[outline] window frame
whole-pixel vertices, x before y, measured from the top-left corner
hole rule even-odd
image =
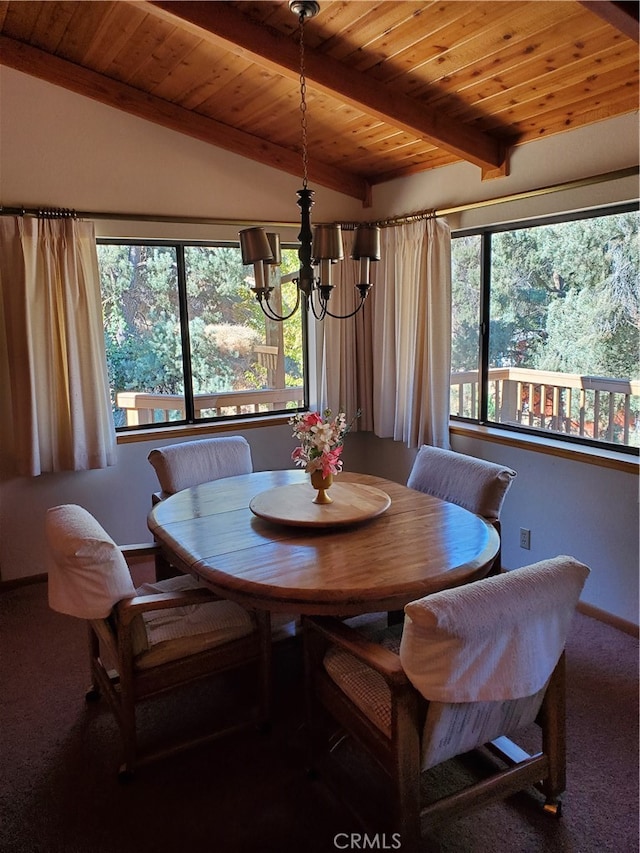
[[[247,425],[260,421],[267,425],[280,422],[294,414],[309,410],[309,347],[308,318],[301,305],[302,347],[303,402],[296,408],[274,411],[204,417],[195,418],[195,397],[193,389],[191,347],[189,324],[186,261],[184,249],[193,247],[216,248],[234,248],[240,252],[240,242],[232,240],[216,240],[96,237],[96,245],[165,247],[176,250],[176,272],[180,327],[182,369],[184,384],[185,415],[183,419],[142,424],[115,426],[116,433],[120,438],[140,432],[144,432],[214,427],[223,428],[227,424],[242,422]],[[282,243],[281,249],[298,250],[297,243]]]
[[[605,216],[640,211],[640,200],[601,206],[596,208],[547,215],[519,220],[452,230],[451,235],[452,242],[458,238],[469,236],[479,236],[481,241],[480,248],[480,280],[478,382],[478,418],[450,414],[450,422],[457,424],[468,424],[512,434],[531,436],[550,446],[556,442],[598,449],[605,453],[617,452],[636,457],[640,455],[640,448],[581,436],[576,436],[528,426],[517,426],[490,420],[488,416],[489,396],[490,299],[491,295],[491,236],[495,234],[567,222],[573,222]]]

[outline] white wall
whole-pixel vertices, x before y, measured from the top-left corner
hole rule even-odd
[[[101,470],[42,475],[34,478],[6,477],[0,481],[0,563],[3,581],[46,572],[45,549],[42,532],[46,508],[63,503],[78,503],[94,514],[114,539],[123,545],[150,541],[146,520],[153,492],[158,490],[158,480],[146,457],[152,448],[172,443],[177,439],[164,439],[118,444],[116,466]],[[246,429],[243,433],[251,445],[254,467],[258,470],[287,468],[291,466],[290,458],[293,442],[289,426],[274,426],[260,429]],[[233,429],[226,434],[238,434],[242,431]]]
[[[175,216],[295,222],[299,219],[296,191],[301,187],[301,179],[211,146],[0,65],[0,201],[6,206],[57,206],[90,211]],[[317,188],[313,216],[316,221],[359,218],[362,208],[359,201],[330,190]],[[168,226],[156,226],[155,236],[164,237],[170,230]]]
[[[638,474],[589,464],[528,449],[486,441],[476,437],[452,435],[452,450],[508,466],[517,472],[502,509],[502,560],[505,568],[511,569],[560,554],[569,554],[586,563],[592,570],[582,596],[582,601],[631,624],[638,625],[639,539]],[[389,439],[379,439],[369,433],[349,435],[343,455],[346,467],[356,471],[374,473],[399,482],[406,482],[416,451]],[[524,550],[519,546],[519,528],[531,530],[531,550]]]
[[[626,169],[638,165],[639,131],[637,112],[517,147],[510,153],[510,175],[504,178],[480,181],[480,169],[466,162],[425,172],[407,179],[395,180],[376,187],[374,197],[374,214],[378,217],[402,215],[408,211],[432,209],[444,210],[468,204],[564,184],[605,173]],[[452,214],[447,217],[452,229],[468,228],[496,222],[510,222],[563,211],[597,207],[621,200],[638,198],[638,175],[610,183],[597,183],[567,191],[543,194],[536,197]]]
[[[300,182],[295,178],[216,149],[0,66],[0,204],[55,207],[177,216],[290,221],[296,219],[295,193]],[[638,476],[456,435],[452,443],[457,450],[511,465],[519,473],[504,508],[504,564],[510,568],[556,553],[572,553],[593,567],[583,600],[626,621],[638,623]],[[513,154],[511,177],[482,184],[479,169],[461,164],[375,187],[373,210],[363,212],[358,202],[331,191],[317,188],[316,220],[372,218],[434,207],[441,208],[622,168],[638,163],[637,114],[524,146]],[[145,457],[157,441],[119,444],[117,465],[107,470],[17,478],[0,474],[0,576],[3,580],[26,577],[45,571],[42,521],[47,506],[76,501],[92,510],[118,542],[146,540],[146,512],[157,481]],[[454,227],[637,198],[637,179],[629,179],[569,193],[557,193],[538,200],[488,208],[457,218]],[[353,433],[345,451],[345,463],[353,470],[370,471],[404,483],[416,452],[391,441]],[[293,443],[288,426],[233,431],[248,437],[256,469],[289,467]],[[152,224],[99,223],[100,232],[120,236],[225,237],[217,231]],[[518,528],[532,529],[532,551],[518,549]]]

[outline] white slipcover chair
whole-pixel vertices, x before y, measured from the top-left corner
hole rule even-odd
[[[120,726],[124,753],[121,776],[130,776],[138,764],[158,756],[154,752],[139,757],[136,742],[136,704],[141,700],[194,680],[251,663],[257,667],[255,707],[244,709],[229,726],[199,738],[198,742],[259,723],[266,723],[269,711],[268,649],[270,641],[269,615],[251,614],[235,603],[220,599],[189,576],[179,576],[135,589],[125,557],[156,552],[156,545],[120,549],[87,509],[71,504],[50,508],[46,514],[45,531],[49,557],[48,595],[51,609],[87,621],[89,630],[90,667],[92,683],[87,700],[105,695]],[[170,751],[196,743],[188,738]]]
[[[561,795],[565,788],[565,719],[564,648],[569,626],[590,569],[571,557],[561,556],[422,598],[405,606],[405,623],[381,630],[374,639],[335,619],[304,617],[309,723],[318,761],[318,743],[324,743],[322,707],[339,726],[365,747],[387,773],[392,785],[395,824],[390,828],[401,833],[403,846],[419,845],[421,834],[432,820],[454,815],[537,784],[542,791],[546,810],[558,813]],[[433,766],[481,747],[504,760],[491,777],[426,805],[421,796],[421,776]],[[509,739],[535,721],[542,729],[540,754],[530,756]]]

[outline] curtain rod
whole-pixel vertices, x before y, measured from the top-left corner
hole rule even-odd
[[[159,215],[124,213],[80,211],[66,208],[12,206],[0,206],[0,215],[93,219],[121,221],[154,222],[173,224],[185,224],[218,225],[238,227],[248,227],[268,224],[277,227],[298,227],[300,222],[265,222],[265,220],[239,220],[216,218],[178,217]],[[384,227],[454,214],[499,204],[528,199],[561,191],[565,191],[628,177],[639,174],[639,166],[634,166],[623,169],[545,187],[446,208],[425,210],[386,219],[370,222]],[[358,222],[340,223],[345,230],[354,230]]]
[[[570,190],[640,174],[640,167],[634,166],[623,169],[545,187],[460,205],[447,208],[425,210],[374,222],[382,227],[406,223],[450,215],[504,203],[528,199],[557,192]]]

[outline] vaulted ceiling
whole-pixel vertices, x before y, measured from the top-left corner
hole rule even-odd
[[[517,2],[489,0],[418,2],[411,0],[320,0],[320,12],[304,26],[309,180],[367,201],[373,184],[463,160],[476,164],[487,178],[507,173],[512,146],[638,110],[638,4],[571,0]],[[296,175],[302,174],[298,20],[286,1],[194,2],[37,2],[33,0],[0,0],[0,63],[198,139]]]

